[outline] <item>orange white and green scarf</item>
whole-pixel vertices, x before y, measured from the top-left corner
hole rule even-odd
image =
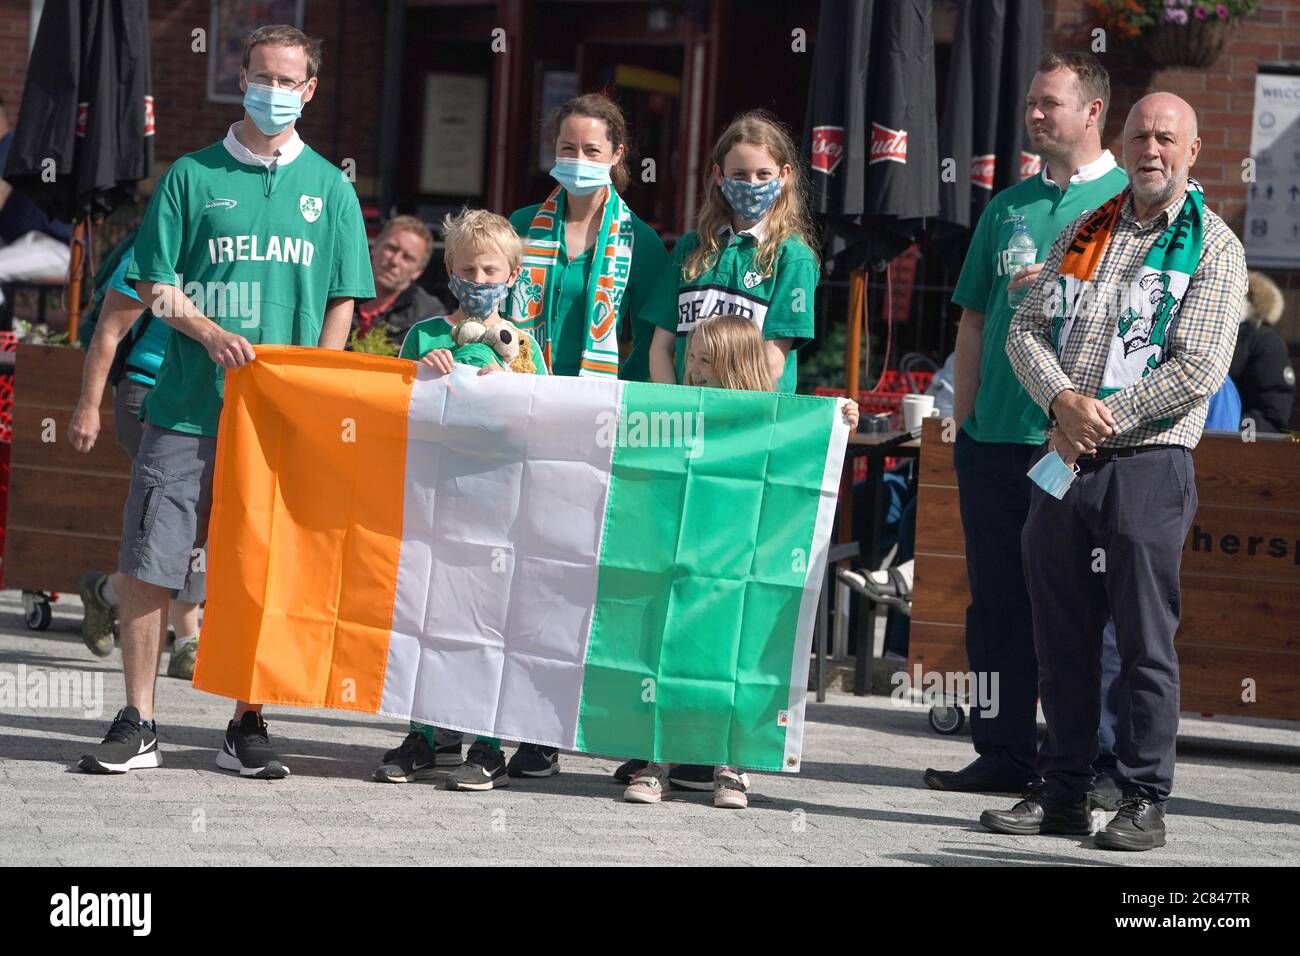
[[[1185,292],[1201,258],[1204,234],[1203,189],[1190,178],[1181,210],[1149,251],[1138,273],[1116,305],[1117,323],[1097,398],[1104,398],[1145,377],[1169,358],[1169,346]],[[1051,327],[1052,342],[1059,356],[1063,356],[1074,324],[1097,293],[1093,280],[1118,223],[1121,210],[1131,191],[1126,188],[1090,215],[1074,237],[1060,264],[1057,290],[1050,300],[1054,305]]]
[[[585,377],[617,377],[619,366],[618,317],[629,277],[633,250],[632,212],[611,185],[608,189],[595,246],[587,294],[583,348],[578,375]],[[554,270],[564,238],[564,189],[558,186],[537,209],[525,239],[521,271],[508,299],[508,317],[518,327],[530,333],[541,346],[548,368],[552,361],[548,320],[554,315],[556,284],[553,280]]]

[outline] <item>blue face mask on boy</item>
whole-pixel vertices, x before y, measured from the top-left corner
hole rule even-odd
[[[480,321],[492,315],[508,291],[508,285],[504,283],[476,283],[457,275],[452,275],[449,279],[449,289],[458,301],[462,312],[469,318]]]
[[[765,182],[755,183],[722,176],[720,187],[724,197],[736,213],[746,220],[759,220],[767,213],[780,194],[782,187],[780,178],[776,177]]]
[[[1047,452],[1026,474],[1031,480],[1046,492],[1059,500],[1063,499],[1078,473],[1078,466],[1071,467],[1065,464],[1058,452],[1053,449]]]
[[[271,136],[281,132],[302,115],[301,94],[294,92],[249,82],[244,97],[244,108],[256,126],[264,135]]]

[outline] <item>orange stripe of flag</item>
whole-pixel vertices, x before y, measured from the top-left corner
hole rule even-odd
[[[257,361],[227,375],[218,442],[207,565],[208,601],[194,683],[200,689],[253,702],[377,711],[382,696],[401,542],[407,418],[416,365],[405,360],[320,349],[258,346]]]

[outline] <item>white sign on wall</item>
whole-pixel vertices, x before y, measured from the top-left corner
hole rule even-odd
[[[1265,66],[1257,73],[1252,127],[1251,154],[1254,160],[1255,180],[1247,184],[1247,207],[1243,237],[1248,264],[1253,267],[1300,269],[1300,70]]]
[[[483,191],[486,123],[488,112],[488,78],[483,76],[437,73],[426,75],[422,139],[420,192],[461,196],[481,196]]]

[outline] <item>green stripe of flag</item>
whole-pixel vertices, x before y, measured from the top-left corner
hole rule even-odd
[[[794,661],[796,636],[833,421],[830,402],[800,396],[626,383],[607,502],[596,599],[589,641],[577,736],[577,750],[681,763],[727,763],[751,769],[782,769],[792,671],[807,672]]]

